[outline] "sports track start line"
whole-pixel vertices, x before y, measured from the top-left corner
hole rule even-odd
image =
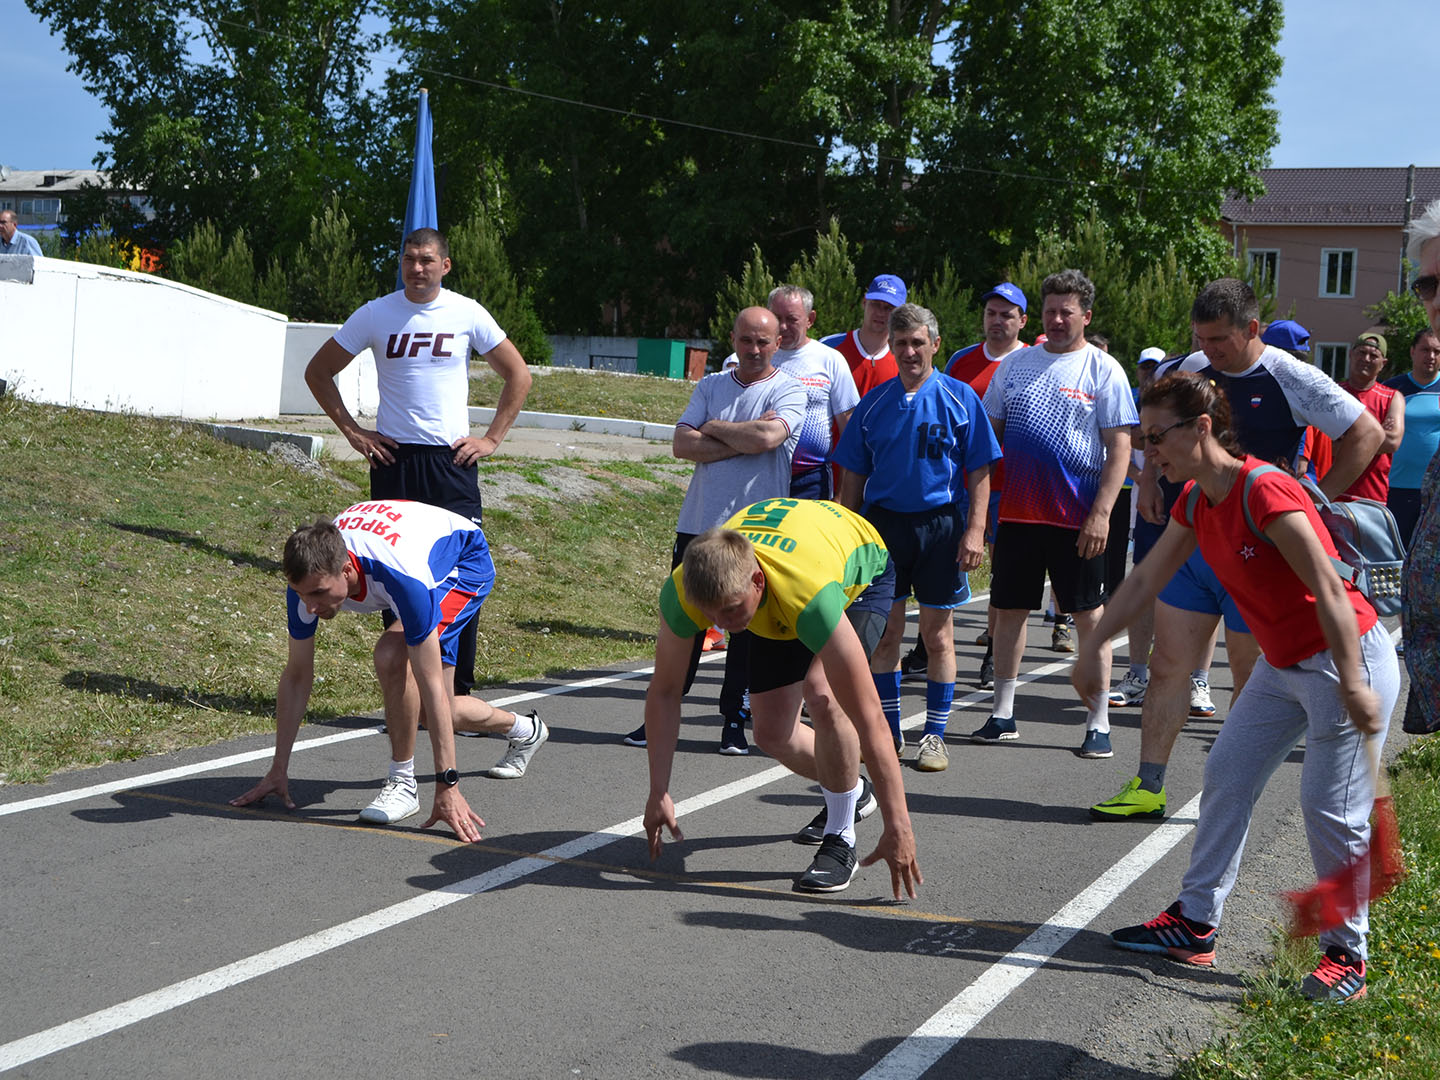
[[[504,865],[36,1033],[0,1045],[0,1072],[8,1071],[132,1025],[532,875],[559,862],[575,860],[623,839],[643,834],[643,819],[638,816]],[[1190,832],[1199,802],[1199,793],[1171,822],[1156,827],[1134,848],[1009,953],[983,973],[868,1071],[861,1080],[907,1080],[919,1077]],[[271,747],[118,781],[0,806],[0,815],[61,804],[215,770],[267,757]],[[678,802],[675,808],[678,819],[794,775],[779,765]],[[650,674],[654,666],[498,699],[493,704],[504,705],[601,686]],[[364,729],[296,743],[296,751],[378,734],[380,729]],[[1066,658],[1021,675],[1019,682],[1028,683],[1062,670],[1074,661]],[[901,725],[908,730],[924,723],[923,709]],[[985,691],[966,695],[966,702],[983,699]],[[723,652],[702,659],[719,660]]]

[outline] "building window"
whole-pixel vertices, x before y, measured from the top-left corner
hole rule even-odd
[[[1278,262],[1280,253],[1278,249],[1252,249],[1248,252],[1250,269],[1250,282],[1256,293],[1263,294],[1275,291],[1278,279]]]
[[[1353,297],[1355,293],[1354,284],[1356,257],[1356,249],[1322,249],[1319,297],[1329,298]]]
[[[1321,343],[1314,347],[1317,366],[1337,382],[1346,378],[1348,374],[1348,359],[1349,345],[1344,343]]]

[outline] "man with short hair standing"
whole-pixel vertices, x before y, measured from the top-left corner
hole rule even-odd
[[[938,772],[949,767],[944,737],[953,702],[955,678],[953,611],[969,599],[968,571],[978,568],[983,554],[990,471],[1001,452],[976,393],[966,384],[937,371],[932,363],[941,341],[933,313],[909,302],[892,312],[890,344],[898,363],[899,377],[868,392],[862,400],[835,453],[844,470],[840,504],[863,512],[883,538],[896,566],[896,586],[885,630],[871,662],[872,675],[898,752],[905,746],[900,727],[900,650],[906,626],[906,602],[912,590],[920,607],[919,632],[928,649],[927,714],[916,763],[919,771]],[[969,520],[962,506],[968,493]]]
[[[977,743],[995,743],[1019,738],[1012,714],[1028,614],[1042,605],[1047,570],[1060,612],[1073,614],[1082,649],[1103,612],[1105,561],[1111,514],[1130,462],[1130,429],[1139,422],[1125,370],[1117,361],[1085,340],[1092,313],[1095,287],[1083,273],[1073,269],[1050,275],[1042,284],[1042,313],[1046,342],[1008,355],[992,378],[983,402],[1005,453],[1007,477],[1000,507],[991,590],[994,613],[995,684],[992,717],[970,737]],[[1111,757],[1107,699],[1102,695],[1087,708],[1086,733],[1079,752],[1084,757]],[[1110,664],[1109,642],[1099,647],[1103,664]]]
[[[18,230],[18,220],[13,210],[0,210],[0,255],[27,255],[38,257],[42,255],[41,249],[37,241],[30,235]]]
[[[370,494],[373,499],[411,499],[443,507],[481,524],[482,508],[477,462],[495,452],[519,413],[533,381],[522,355],[481,304],[443,288],[443,279],[452,268],[446,237],[435,229],[411,231],[402,244],[401,273],[403,288],[365,304],[318,350],[307,366],[305,380],[316,400],[352,446],[370,463]],[[375,357],[380,402],[375,430],[363,428],[350,413],[333,379],[366,347]],[[471,437],[468,410],[470,353],[479,353],[505,384],[495,414],[483,437]],[[475,629],[472,621],[458,643],[455,668],[456,694],[467,695],[474,686]]]
[[[806,387],[771,363],[779,345],[779,324],[773,313],[762,307],[743,308],[733,324],[731,342],[739,364],[733,369],[707,375],[697,383],[690,401],[676,424],[671,448],[675,457],[695,462],[695,470],[682,503],[672,555],[672,570],[681,564],[686,548],[696,536],[723,523],[740,509],[761,499],[784,497],[790,492],[792,458],[805,416]],[[719,703],[722,722],[720,754],[745,756],[750,751],[744,732],[743,702],[748,680],[750,637],[742,625],[731,633]],[[688,694],[697,669],[704,633],[696,634],[682,691]],[[622,739],[628,745],[645,747],[649,737],[644,723]]]
[[[806,414],[792,458],[790,496],[797,498],[833,498],[830,461],[834,438],[838,439],[860,398],[845,359],[838,351],[807,336],[816,319],[811,291],[796,285],[782,284],[771,291],[766,304],[777,320],[779,346],[772,361],[775,367],[797,379],[807,390]]]
[[[860,396],[898,374],[897,365],[889,344],[889,317],[896,307],[906,302],[907,290],[904,282],[896,275],[880,274],[869,283],[863,294],[864,318],[861,327],[847,333],[826,336],[820,342],[837,350],[849,364],[856,390]]]
[[[1357,336],[1350,351],[1347,377],[1339,384],[1355,397],[1382,425],[1384,438],[1374,458],[1361,474],[1342,492],[1346,496],[1369,499],[1383,503],[1387,502],[1392,455],[1403,439],[1405,423],[1405,398],[1391,387],[1376,383],[1388,364],[1386,337],[1377,332],[1368,331]]]

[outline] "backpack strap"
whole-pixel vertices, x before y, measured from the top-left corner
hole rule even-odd
[[[1260,464],[1247,475],[1242,494],[1242,507],[1246,523],[1253,534],[1266,543],[1275,546],[1273,541],[1260,530],[1252,515],[1249,502],[1251,486],[1258,476],[1272,472],[1289,474],[1274,465]],[[1368,593],[1364,571],[1352,566],[1339,557],[1333,555],[1328,557],[1338,576],[1364,593]],[[1298,482],[1316,506],[1318,511],[1331,509],[1331,502],[1315,482],[1307,478],[1296,478]],[[1326,524],[1322,513],[1322,524]]]
[[[1267,473],[1279,473],[1284,471],[1275,466],[1262,463],[1250,471],[1246,477],[1242,491],[1242,508],[1245,521],[1252,534],[1266,543],[1274,547],[1274,542],[1263,533],[1255,521],[1251,512],[1249,500],[1252,486],[1256,478]]]
[[[1186,506],[1186,516],[1193,529],[1194,523],[1194,514],[1199,498],[1202,493],[1198,483],[1192,483],[1187,497]]]

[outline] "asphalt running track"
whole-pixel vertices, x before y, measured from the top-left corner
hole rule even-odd
[[[419,831],[420,816],[390,829],[359,825],[354,815],[376,791],[387,751],[373,718],[306,726],[291,765],[296,812],[226,806],[269,765],[269,736],[57,777],[48,785],[0,790],[6,857],[0,887],[6,978],[0,990],[0,1074],[42,1077],[422,1074],[444,1077],[1135,1077],[1167,1074],[1177,1030],[1203,1033],[1220,1002],[1233,1000],[1277,920],[1274,887],[1304,885],[1309,868],[1296,832],[1297,751],[1263,797],[1213,973],[1111,949],[1108,929],[1151,916],[1173,898],[1188,852],[1205,752],[1224,714],[1186,728],[1167,779],[1173,815],[1165,824],[1092,824],[1084,808],[1114,792],[1134,768],[1139,710],[1113,711],[1115,759],[1095,762],[1076,757],[1084,716],[1068,685],[1068,659],[1048,650],[1049,631],[1034,618],[1017,702],[1018,744],[972,746],[963,736],[983,722],[990,694],[972,690],[983,596],[957,619],[961,677],[945,774],[904,773],[926,881],[916,902],[893,904],[884,866],[862,870],[848,891],[824,899],[792,893],[789,883],[814,853],[789,839],[819,806],[817,791],[759,753],[736,759],[715,755],[719,669],[707,663],[688,702],[674,781],[686,839],[649,863],[639,819],[647,783],[645,754],[618,741],[638,721],[648,668],[584,673],[491,696],[497,704],[536,703],[553,734],[522,781],[492,781],[478,775],[502,754],[499,739],[460,741],[464,792],[488,823],[481,844],[462,847],[444,830]],[[910,731],[923,724],[923,684],[904,684]],[[859,827],[862,854],[878,834],[878,818]]]

